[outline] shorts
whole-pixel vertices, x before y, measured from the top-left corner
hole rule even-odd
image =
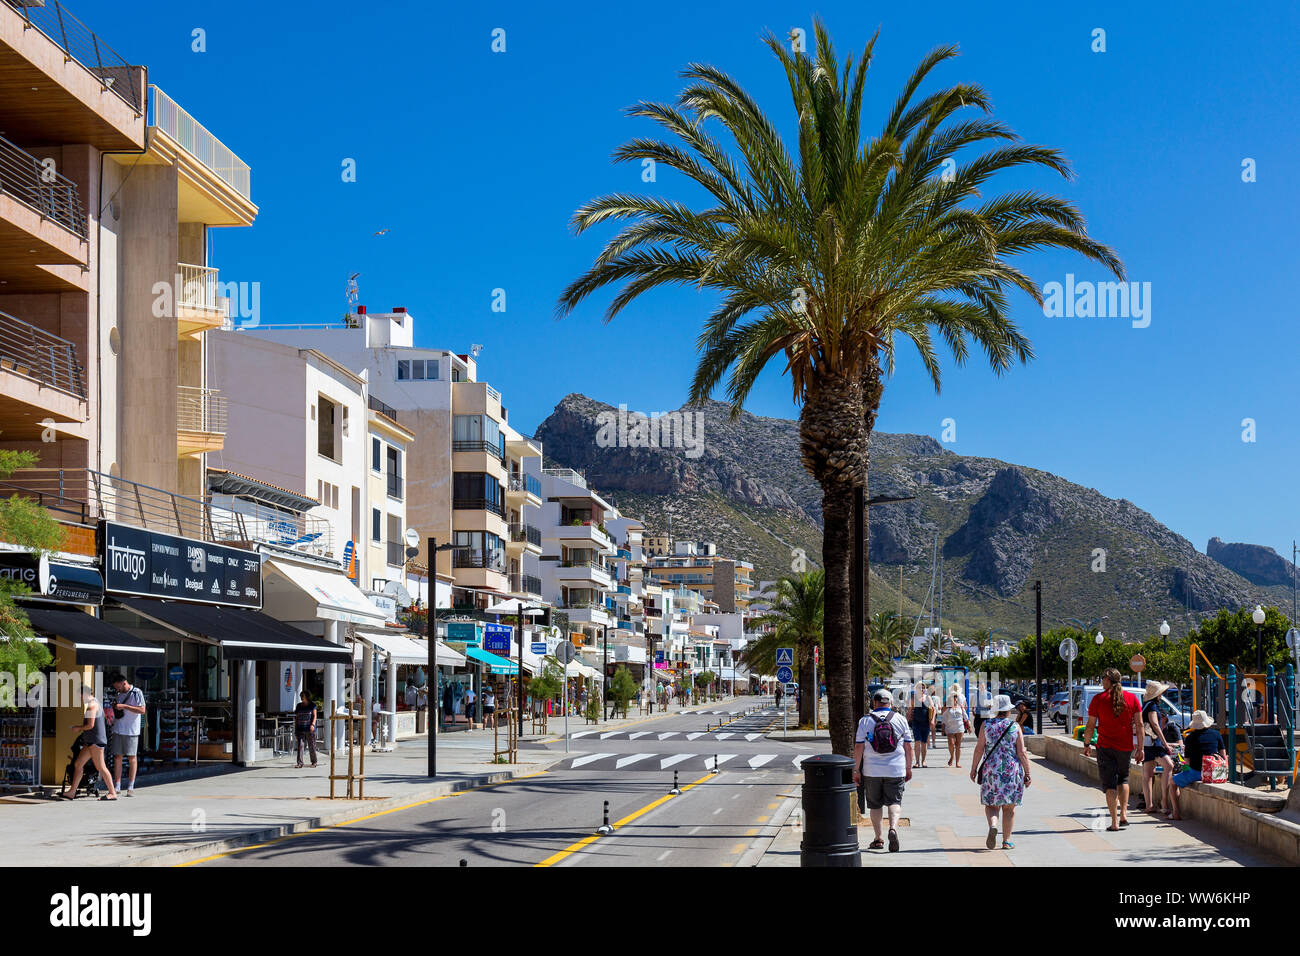
[[[1190,768],[1174,775],[1172,779],[1175,785],[1181,788],[1186,788],[1189,784],[1202,781],[1202,771],[1194,768]]]
[[[1154,745],[1148,744],[1144,746],[1144,762],[1151,762],[1170,755],[1167,747],[1158,744]]]
[[[911,728],[915,743],[928,743],[930,728],[928,721],[921,723],[912,723]]]
[[[1118,750],[1098,747],[1097,752],[1097,763],[1100,776],[1100,783],[1103,790],[1117,790],[1120,786],[1128,784],[1130,764],[1133,752],[1126,750]]]
[[[495,706],[485,705],[483,708],[483,715],[489,715],[495,713]]]
[[[905,786],[905,778],[862,777],[862,792],[864,796],[867,809],[880,809],[885,806],[901,804]]]
[[[138,753],[139,735],[129,735],[115,734],[110,741],[109,756],[135,757]]]

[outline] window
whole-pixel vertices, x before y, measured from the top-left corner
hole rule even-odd
[[[338,456],[339,437],[338,432],[341,425],[341,417],[338,404],[331,401],[323,396],[318,396],[319,412],[317,419],[318,454],[336,462],[340,460]]]
[[[503,490],[501,485],[493,476],[482,473],[466,473],[458,472],[453,474],[453,507],[458,509],[479,510],[489,510],[503,517],[505,515]]]
[[[506,568],[506,559],[503,539],[493,533],[476,531],[455,531],[454,535],[455,551],[455,566],[463,568],[483,568],[504,573]]]
[[[371,467],[374,472],[382,472],[383,468],[382,457],[382,443],[380,439],[376,437],[372,437],[372,462]]]
[[[403,485],[401,455],[401,450],[392,446],[387,446],[387,496],[400,500],[403,496]]]
[[[487,415],[459,415],[454,417],[453,444],[453,451],[484,451],[494,454],[504,462],[505,458],[504,437],[501,432],[499,423]]]
[[[433,381],[438,379],[438,361],[433,359],[417,359],[413,360],[398,360],[397,365],[397,377],[398,381],[425,380]]]
[[[372,508],[372,522],[371,537],[373,542],[380,542],[382,539],[382,529],[381,525],[382,519],[382,514],[379,509]]]

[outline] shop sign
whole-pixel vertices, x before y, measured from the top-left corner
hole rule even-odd
[[[195,539],[168,535],[102,520],[99,526],[99,543],[106,593],[171,599],[260,609],[262,605],[262,569],[260,556],[254,552],[217,545]]]
[[[47,554],[38,555],[25,552],[0,553],[0,578],[21,582],[33,592],[27,598],[49,602],[97,606],[102,603],[104,591],[103,579],[96,568],[50,561]]]
[[[480,643],[477,622],[471,621],[467,622],[449,622],[445,623],[446,633],[446,640],[451,641],[457,641],[475,645]]]
[[[491,623],[485,624],[484,649],[489,652],[509,654],[511,650],[513,630],[512,626]]]

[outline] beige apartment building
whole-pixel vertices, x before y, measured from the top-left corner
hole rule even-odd
[[[256,298],[242,284],[229,296],[209,258],[209,229],[251,225],[258,210],[250,199],[250,168],[161,90],[148,83],[147,68],[131,64],[57,0],[40,3],[0,3],[0,346],[0,447],[36,452],[43,470],[22,476],[26,484],[45,484],[47,492],[84,498],[96,475],[119,477],[165,491],[204,496],[204,455],[222,447],[225,420],[223,399],[209,388],[205,373],[205,334],[248,313]],[[69,547],[84,549],[86,542],[73,534]]]
[[[707,542],[678,541],[674,543],[673,554],[650,557],[645,572],[649,579],[668,587],[687,588],[698,592],[706,599],[715,603],[723,613],[742,612],[750,605],[754,588],[752,563],[719,555],[714,544]]]

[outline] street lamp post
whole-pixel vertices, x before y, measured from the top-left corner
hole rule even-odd
[[[603,659],[602,708],[602,712],[605,720],[609,720],[608,711],[608,685],[609,681],[608,664],[608,658],[607,625],[602,624]]]
[[[522,681],[523,675],[523,644],[524,640],[522,622],[523,617],[526,612],[531,616],[533,612],[540,611],[545,612],[545,608],[534,606],[524,607],[520,601],[516,609],[516,628],[519,645],[516,681],[518,690],[517,697],[518,716],[517,721],[517,736],[522,736],[524,732],[524,721],[523,706],[524,702]]]
[[[1163,641],[1163,650],[1167,653],[1168,647],[1168,636],[1171,630],[1170,626],[1166,620],[1163,620],[1159,626],[1159,633],[1161,634]]]
[[[429,581],[429,617],[430,621],[427,652],[428,656],[426,685],[428,689],[426,699],[428,732],[427,777],[436,778],[436,741],[438,717],[436,654],[437,633],[436,628],[437,605],[436,600],[436,568],[437,554],[442,551],[454,550],[455,546],[450,543],[438,545],[436,537],[430,536],[427,540],[429,565],[428,569]]]
[[[1261,605],[1257,605],[1252,614],[1252,619],[1256,627],[1256,641],[1257,645],[1256,666],[1256,674],[1263,674],[1262,625],[1265,621],[1266,615]]]
[[[1034,586],[1036,601],[1036,644],[1035,663],[1036,685],[1036,733],[1042,735],[1042,729],[1042,604],[1041,598],[1042,594],[1041,580],[1036,580]]]

